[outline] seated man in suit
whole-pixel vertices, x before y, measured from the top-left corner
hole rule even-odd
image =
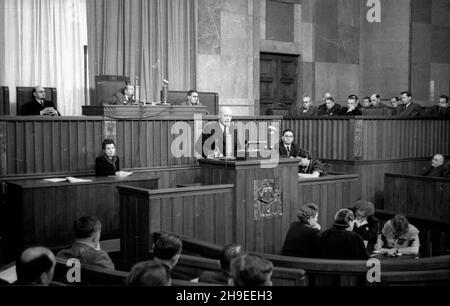
[[[371,105],[370,97],[367,97],[367,96],[363,98],[363,102],[361,107],[364,108],[370,108],[372,104]]]
[[[391,106],[389,107],[392,111],[391,115],[396,116],[400,113],[401,107],[400,102],[399,104],[400,99],[396,96],[393,97],[392,96],[390,100]]]
[[[135,103],[134,98],[134,86],[129,83],[127,83],[127,84],[124,88],[117,92],[111,97],[105,99],[103,103],[105,105],[124,105],[131,104]]]
[[[229,244],[223,249],[221,255],[220,259],[220,263],[222,271],[218,272],[214,271],[205,271],[200,274],[198,281],[201,282],[212,283],[216,284],[227,285],[230,277],[231,277],[230,272],[230,264],[233,259],[242,255],[243,253],[242,246],[237,244]]]
[[[371,102],[371,107],[374,108],[387,108],[388,106],[381,102],[381,99],[379,94],[375,93],[371,96],[370,100]]]
[[[26,103],[22,106],[21,112],[22,116],[37,115],[60,116],[60,113],[56,109],[52,101],[45,100],[46,94],[44,88],[39,86],[33,88],[32,93],[34,97],[34,100]]]
[[[335,102],[333,97],[329,97],[327,98],[326,99],[325,108],[320,109],[318,113],[319,116],[335,116],[340,114],[341,110],[341,105],[336,103]]]
[[[326,92],[323,99],[324,103],[318,106],[317,114],[318,116],[318,113],[326,110],[326,102],[327,98],[331,98],[332,97],[331,93],[327,92]]]
[[[202,156],[205,158],[218,158],[226,156],[229,157],[236,157],[237,151],[237,138],[232,135],[233,132],[231,128],[232,112],[231,108],[226,106],[222,106],[219,111],[219,121],[214,123],[212,122],[204,126],[202,137]],[[215,143],[217,140],[218,146],[216,147]]]
[[[75,258],[79,260],[81,264],[86,264],[108,269],[114,270],[115,268],[113,263],[107,252],[100,249],[101,223],[95,216],[83,216],[74,222],[73,230],[75,238],[75,241],[69,249],[64,249],[57,253],[57,257],[66,259]]]
[[[293,158],[297,157],[299,149],[297,145],[293,142],[294,140],[294,133],[291,129],[287,129],[282,132],[282,137],[279,143],[279,156],[282,157],[289,157]]]
[[[300,149],[298,155],[300,159],[299,165],[298,176],[300,178],[315,178],[326,175],[325,165],[321,162],[318,160],[312,159],[310,153],[304,150]]]
[[[422,172],[422,176],[436,177],[445,178],[450,178],[450,172],[449,165],[445,164],[444,156],[441,154],[437,154],[435,155],[434,155],[431,162],[431,166],[426,169]]]
[[[310,105],[312,104],[311,99],[311,98],[307,96],[303,98],[301,104],[300,101],[299,101],[293,105],[292,115],[295,116],[316,116],[317,112],[317,107]]]
[[[340,115],[349,116],[361,116],[362,114],[361,110],[359,109],[358,108],[358,98],[355,94],[348,96],[347,107],[342,108],[341,111]]]
[[[441,95],[439,99],[439,101],[438,105],[436,105],[430,108],[430,115],[436,117],[442,117],[442,116],[446,117],[450,117],[450,109],[448,99],[449,99],[448,96],[444,95]]]
[[[195,90],[189,90],[187,93],[187,99],[186,104],[183,105],[190,106],[199,106],[201,105],[199,99],[199,95],[197,91]]]
[[[410,92],[409,91],[405,91],[401,93],[401,96],[402,106],[398,115],[401,117],[416,117],[421,115],[422,108],[419,104],[412,102],[412,96]]]
[[[43,247],[30,247],[22,252],[22,254],[16,262],[16,268],[17,280],[13,285],[21,285],[44,286],[49,285],[53,278],[56,261],[53,252],[47,248]]]

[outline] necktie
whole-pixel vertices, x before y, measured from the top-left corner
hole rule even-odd
[[[287,146],[287,153],[289,157],[290,154],[290,146]]]

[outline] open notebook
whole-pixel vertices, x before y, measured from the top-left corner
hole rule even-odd
[[[44,181],[55,182],[68,182],[73,183],[84,182],[93,181],[89,179],[84,179],[72,177],[66,177],[64,178],[52,178],[44,179]]]

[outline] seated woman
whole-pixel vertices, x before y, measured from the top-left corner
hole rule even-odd
[[[348,209],[341,209],[336,213],[333,228],[326,230],[322,235],[319,250],[319,258],[331,259],[360,260],[365,260],[369,258],[362,238],[357,233],[353,232],[353,228],[355,220],[353,212]]]
[[[300,159],[298,170],[298,177],[301,178],[315,178],[326,175],[325,166],[323,163],[318,160],[312,159],[310,153],[304,150],[300,149],[298,155]]]
[[[381,247],[380,251],[385,254],[392,255],[398,254],[398,253],[406,255],[418,255],[420,246],[419,237],[419,231],[414,225],[410,224],[407,218],[403,215],[397,214],[390,220],[386,222],[382,230],[381,239]]]
[[[297,215],[299,221],[292,222],[286,236],[282,250],[282,255],[287,256],[308,257],[312,258],[317,257],[317,254],[320,242],[320,226],[317,222],[318,218],[318,207],[313,203],[309,203],[303,206],[302,206]]]
[[[364,200],[358,200],[355,204],[351,209],[356,217],[354,226],[353,231],[359,234],[363,240],[366,246],[366,248],[369,254],[372,253],[377,242],[378,235],[379,231],[379,221],[374,215],[375,210],[374,206],[371,202]]]
[[[95,172],[97,176],[105,176],[114,175],[121,176],[123,172],[120,169],[119,162],[119,158],[115,155],[116,151],[115,148],[115,144],[113,140],[107,138],[102,142],[103,155],[96,158]]]

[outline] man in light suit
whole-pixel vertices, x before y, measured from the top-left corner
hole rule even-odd
[[[412,102],[412,96],[410,92],[409,91],[405,91],[401,93],[401,95],[402,107],[399,114],[399,117],[413,117],[420,116],[422,109],[420,105],[416,103]]]

